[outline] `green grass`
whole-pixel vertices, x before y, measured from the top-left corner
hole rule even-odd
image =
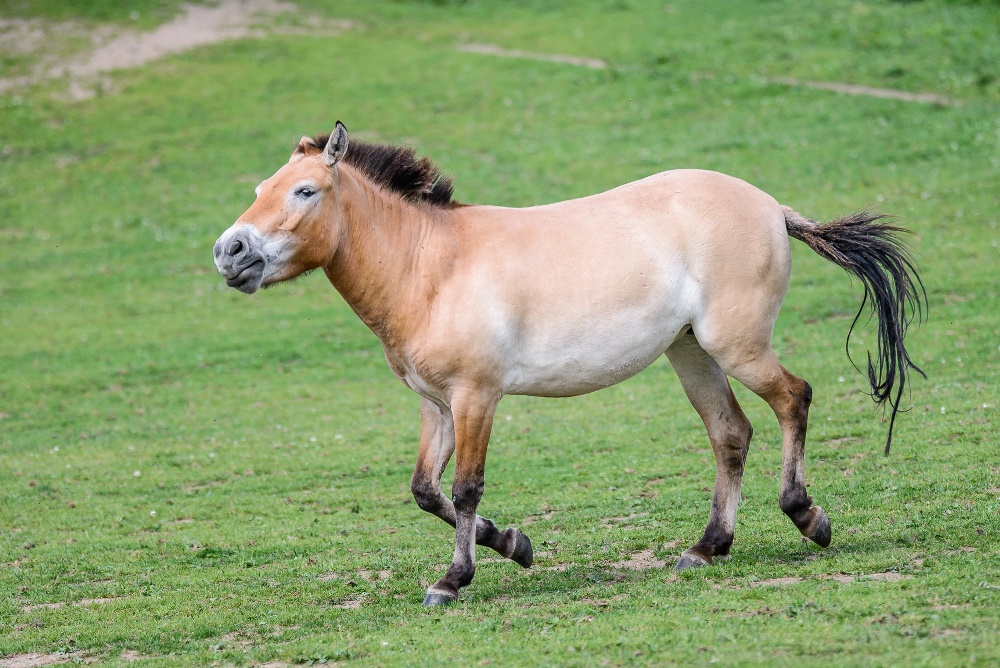
[[[996,416],[1000,370],[1000,234],[997,230],[1000,157],[999,10],[991,3],[740,2],[671,4],[631,1],[580,3],[300,3],[305,11],[359,22],[340,37],[275,37],[219,44],[114,75],[121,92],[78,104],[60,101],[58,80],[0,97],[0,655],[78,650],[114,666],[127,649],[152,666],[338,661],[351,665],[655,665],[684,664],[992,665],[1000,661],[1000,464]],[[212,241],[246,208],[256,184],[282,165],[299,134],[329,131],[337,118],[370,139],[412,142],[453,174],[461,201],[524,205],[581,196],[675,166],[705,167],[744,177],[808,216],[824,219],[866,205],[880,205],[910,227],[930,298],[930,320],[908,343],[929,378],[913,382],[912,411],[899,418],[892,456],[880,455],[885,431],[842,347],[861,288],[796,242],[792,284],[774,335],[780,358],[815,387],[807,461],[809,489],[834,522],[834,545],[826,551],[805,543],[777,507],[780,436],[766,404],[737,387],[755,430],[732,560],[716,567],[675,575],[668,568],[634,572],[613,566],[642,549],[668,561],[699,537],[708,515],[714,463],[699,421],[665,361],[616,388],[572,400],[506,398],[494,429],[482,514],[524,528],[536,544],[537,566],[528,571],[487,557],[459,604],[443,611],[420,608],[424,588],[442,574],[453,549],[450,528],[416,508],[407,489],[418,438],[418,399],[390,376],[376,341],[319,274],[251,297],[226,290],[211,261]],[[767,84],[775,75],[941,93],[959,103],[940,107]],[[457,52],[459,41],[607,59],[605,71]],[[54,1],[0,3],[0,14],[70,19],[78,10]],[[81,19],[131,22],[119,3],[93,3]],[[171,17],[178,3],[161,2],[152,16]],[[863,360],[865,333],[851,350]]]

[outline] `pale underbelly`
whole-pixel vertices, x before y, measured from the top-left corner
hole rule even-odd
[[[548,346],[529,346],[522,350],[517,361],[505,375],[504,394],[512,394],[551,397],[565,397],[581,395],[617,384],[635,375],[653,363],[670,345],[687,324],[679,319],[675,322],[662,324],[653,331],[602,336],[600,331],[593,336],[570,342],[559,348]]]

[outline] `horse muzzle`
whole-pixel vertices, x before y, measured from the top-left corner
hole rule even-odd
[[[260,287],[263,280],[266,266],[266,256],[262,251],[260,239],[249,226],[233,227],[222,235],[214,245],[214,255],[216,267],[228,286],[248,294],[256,292]]]

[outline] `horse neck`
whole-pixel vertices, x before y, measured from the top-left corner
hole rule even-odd
[[[428,205],[413,203],[373,185],[353,169],[340,166],[341,226],[337,249],[332,261],[325,269],[326,276],[355,312],[385,344],[394,347],[404,342],[427,313],[436,282],[441,278],[441,270],[449,265],[446,255],[451,249],[449,225],[445,224],[449,211]]]

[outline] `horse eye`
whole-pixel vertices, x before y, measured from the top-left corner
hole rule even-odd
[[[311,197],[317,193],[314,188],[308,186],[304,186],[295,190],[294,194],[299,197],[306,198]]]

